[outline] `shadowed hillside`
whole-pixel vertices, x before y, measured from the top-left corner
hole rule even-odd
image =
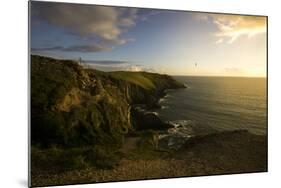
[[[31,75],[31,87],[32,127],[32,139],[33,143],[39,143],[45,146],[55,144],[73,145],[107,143],[121,144],[121,137],[133,128],[131,122],[131,106],[135,104],[143,104],[149,107],[157,106],[159,97],[162,96],[165,89],[180,88],[184,86],[168,76],[143,72],[117,72],[107,73],[95,70],[88,69],[84,69],[75,62],[71,61],[57,60],[49,58],[37,56],[32,56]]]
[[[149,108],[157,107],[159,98],[164,95],[164,89],[180,88],[184,86],[166,75],[155,74],[142,72],[141,73],[131,72],[117,72],[107,73],[90,69],[84,69],[74,61],[60,60],[44,57],[36,56],[32,56],[31,61],[31,138],[34,151],[38,151],[39,148],[49,150],[54,147],[59,148],[91,148],[95,147],[95,151],[90,151],[93,149],[85,149],[82,151],[77,150],[77,155],[81,157],[77,163],[91,162],[90,157],[97,158],[107,156],[111,156],[115,158],[114,152],[118,150],[122,145],[125,135],[141,126],[139,120],[133,116],[140,116],[145,119],[146,117],[133,109],[134,105],[143,105]],[[158,117],[151,114],[146,122],[157,128],[167,128],[166,124],[160,121]],[[100,164],[95,160],[96,165],[107,168],[114,164]],[[77,157],[68,163],[76,163]],[[99,156],[91,156],[91,152]],[[155,127],[145,127],[152,129]],[[59,154],[64,155],[64,151]],[[35,164],[35,168],[39,166]]]

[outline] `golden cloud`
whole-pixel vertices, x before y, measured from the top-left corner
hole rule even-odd
[[[222,16],[220,15],[216,15],[212,17],[215,24],[216,24],[219,30],[215,35],[221,38],[229,38],[228,43],[232,43],[233,42],[239,37],[243,35],[247,35],[249,38],[254,36],[258,34],[265,33],[266,31],[266,18],[264,17],[248,16],[240,16],[226,15]]]
[[[245,35],[249,37],[250,38],[256,36],[257,34],[261,34],[266,33],[266,21],[267,23],[266,17],[260,16],[246,16],[234,15],[212,14],[204,14],[200,15],[199,13],[196,13],[195,18],[196,18],[202,21],[211,21],[217,26],[218,30],[215,34],[219,39],[216,42],[217,44],[226,41],[229,43],[233,43],[236,39],[243,35]]]

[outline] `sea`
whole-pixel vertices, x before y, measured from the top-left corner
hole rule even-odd
[[[174,128],[169,129],[169,135],[174,135],[178,137],[187,138],[192,136],[209,134],[213,132],[235,130],[247,130],[251,133],[259,135],[267,135],[267,82],[266,78],[226,77],[208,77],[186,76],[174,76],[175,79],[185,84],[186,89],[166,90],[167,94],[159,102],[161,108],[155,111],[154,111],[161,119],[174,125]],[[162,135],[162,137],[166,137],[168,135]]]

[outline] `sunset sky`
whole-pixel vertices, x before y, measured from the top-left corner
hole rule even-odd
[[[65,59],[77,59],[81,57],[83,61],[95,68],[107,71],[121,70],[136,71],[149,71],[177,75],[233,76],[243,76],[266,77],[266,17],[213,14],[193,12],[149,9],[124,8],[87,5],[40,2],[31,2],[31,53]]]

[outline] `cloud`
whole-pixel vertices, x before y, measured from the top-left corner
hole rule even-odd
[[[106,60],[96,61],[96,60],[94,61],[90,60],[92,61],[87,61],[86,59],[85,63],[89,65],[94,65],[109,66],[123,66],[129,64],[129,62],[125,61],[110,60]]]
[[[71,52],[94,52],[107,51],[111,50],[111,48],[107,46],[103,46],[98,44],[93,44],[95,45],[76,45],[67,47],[59,46],[50,47],[40,48],[31,48],[31,51],[34,52],[52,51],[56,51]]]
[[[208,21],[209,19],[209,14],[207,13],[194,13],[196,12],[192,13],[192,18],[199,21]]]
[[[215,23],[219,29],[219,30],[215,35],[218,37],[225,38],[229,38],[228,43],[232,43],[239,37],[243,35],[245,35],[249,37],[249,38],[253,37],[258,34],[265,33],[266,31],[266,19],[265,17],[245,16],[234,16],[232,15],[218,16],[217,15],[213,17]]]
[[[143,72],[141,71],[148,72],[153,72],[155,73],[160,71],[157,71],[157,70],[153,68],[140,65],[130,65],[128,66],[127,66],[125,70],[127,71],[138,72]]]
[[[142,66],[136,65],[132,65],[127,67],[127,71],[131,71],[136,72],[144,71],[144,68]]]
[[[133,8],[123,8],[111,7],[99,6],[87,5],[64,3],[38,2],[32,2],[32,20],[45,22],[51,25],[65,29],[67,33],[70,33],[77,36],[82,37],[96,37],[96,42],[102,43],[109,46],[121,45],[134,40],[125,38],[125,39],[120,36],[130,28],[136,24],[137,14],[137,9]]]
[[[33,52],[44,51],[59,51],[63,49],[63,47],[61,46],[53,46],[55,47],[51,47],[39,48],[31,48],[32,53]]]
[[[227,67],[223,70],[229,75],[236,75],[234,76],[240,75],[244,75],[245,74],[244,70],[240,69],[241,68],[231,67]]]
[[[224,39],[220,38],[216,41],[216,44],[219,44],[223,42],[223,40]]]
[[[247,38],[249,38],[253,37],[259,34],[262,34],[266,32],[266,17],[258,16],[244,16],[236,15],[214,14],[210,14],[194,13],[194,18],[195,18],[201,21],[210,21],[216,25],[218,31],[215,34],[216,37],[219,38],[216,43],[222,43],[223,41],[227,41],[227,43],[232,43],[238,39],[239,37],[244,35],[249,37]]]
[[[77,45],[75,46],[71,46],[63,49],[63,51],[74,52],[94,52],[107,51],[112,49],[105,46],[95,45]]]
[[[87,61],[82,61],[82,65],[87,68],[91,68],[96,69],[103,71],[128,71],[139,72],[143,71],[148,72],[158,72],[154,69],[149,67],[146,67],[141,65],[133,64],[132,62],[126,61],[105,60],[101,61],[89,61],[85,60]]]
[[[152,17],[166,12],[168,11],[162,10],[154,10],[142,9],[140,12],[139,16],[138,14],[138,19],[142,21],[148,21],[150,17]]]

